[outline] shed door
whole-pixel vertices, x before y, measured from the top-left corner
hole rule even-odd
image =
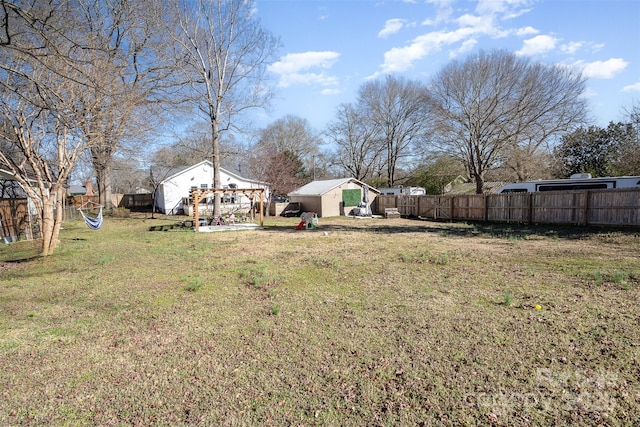
[[[359,205],[362,200],[361,189],[342,189],[342,196],[344,207],[355,207]]]

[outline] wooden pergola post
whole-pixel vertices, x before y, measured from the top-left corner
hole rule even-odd
[[[192,194],[194,206],[194,221],[195,231],[198,232],[199,230],[199,208],[198,210],[199,203],[202,198],[200,192],[200,191],[192,189]]]

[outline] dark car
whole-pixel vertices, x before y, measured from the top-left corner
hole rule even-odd
[[[273,196],[272,201],[272,202],[279,203],[284,203],[288,202],[288,198],[285,196],[281,196],[275,195],[277,196]]]
[[[300,216],[302,212],[301,210],[301,206],[299,202],[290,202],[283,211],[282,210],[281,216],[288,217],[298,217]]]

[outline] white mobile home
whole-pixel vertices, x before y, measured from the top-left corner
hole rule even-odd
[[[424,187],[414,186],[406,186],[408,187],[400,186],[389,188],[379,188],[380,194],[383,195],[402,195],[413,196],[426,195],[426,190]]]
[[[152,171],[152,179],[159,181],[155,194],[155,206],[161,212],[169,215],[182,214],[189,214],[189,199],[191,188],[195,187],[201,189],[213,189],[213,167],[211,161],[205,160],[197,164],[186,167],[178,167]],[[268,198],[268,187],[266,183],[245,178],[222,168],[220,170],[222,189],[242,189],[261,188],[265,189],[264,198]],[[251,208],[251,201],[248,196],[241,193],[235,194],[225,194],[222,198],[222,209],[224,213],[247,211]],[[213,201],[213,194],[205,200],[212,209]],[[199,212],[206,212],[207,206]],[[254,203],[259,203],[259,200],[253,200]]]
[[[498,193],[534,192],[551,191],[571,191],[597,189],[636,188],[640,188],[640,176],[606,177],[592,178],[590,174],[574,174],[568,179],[543,180],[511,183],[506,185],[499,189]]]

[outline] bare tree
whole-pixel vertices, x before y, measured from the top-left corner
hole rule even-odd
[[[385,80],[369,82],[360,87],[358,98],[358,109],[365,115],[368,126],[375,130],[375,134],[379,137],[386,150],[387,186],[392,187],[396,182],[396,171],[401,160],[411,155],[411,149],[422,141],[425,135],[425,120],[428,105],[426,87],[416,81],[387,76]]]
[[[154,153],[151,153],[150,163],[160,165],[183,166],[191,165],[199,162],[204,159],[212,159],[212,149],[210,135],[210,128],[202,121],[187,129],[183,129],[181,133],[176,135],[173,143],[162,147]],[[220,135],[219,146],[220,144],[220,152],[221,166],[230,171],[236,171],[241,175],[247,154],[245,146],[236,140],[232,133]]]
[[[234,130],[234,118],[248,109],[264,107],[270,98],[270,91],[265,87],[267,66],[272,60],[280,42],[261,26],[254,16],[253,2],[248,0],[175,0],[174,11],[177,22],[168,29],[176,45],[176,54],[181,61],[184,74],[184,97],[210,125],[210,140],[212,148],[213,187],[220,188],[220,132]],[[214,215],[220,215],[220,198],[217,194],[214,201]]]
[[[250,175],[258,179],[270,183],[272,195],[286,196],[290,192],[311,179],[315,179],[315,162],[320,140],[312,129],[307,120],[289,114],[262,129],[258,133],[258,142],[248,151],[252,154],[248,155],[249,160]]]
[[[487,171],[485,178],[492,181],[502,181],[506,182],[521,181],[526,181],[542,179],[554,179],[555,167],[551,149],[541,147],[535,151],[531,152],[516,145],[507,150],[504,156],[504,160],[502,164],[493,169]]]
[[[260,150],[266,150],[271,153],[282,153],[287,152],[291,153],[305,165],[306,169],[311,171],[314,167],[314,158],[318,154],[321,141],[307,120],[293,115],[288,115],[277,120],[259,131],[258,142],[255,149]]]
[[[80,25],[75,30],[81,43],[78,55],[84,62],[83,70],[87,83],[87,89],[78,98],[78,108],[82,110],[86,118],[80,130],[89,142],[93,166],[95,170],[101,205],[111,207],[112,167],[115,155],[121,151],[136,152],[147,136],[159,124],[160,106],[166,89],[171,83],[170,77],[175,68],[173,64],[166,62],[171,56],[162,54],[166,46],[159,20],[163,17],[162,3],[157,1],[142,1],[118,0],[107,2],[100,0],[78,1],[76,11]]]
[[[288,150],[282,151],[278,151],[272,146],[266,146],[261,152],[259,158],[256,156],[252,157],[256,170],[262,169],[261,177],[264,181],[268,182],[271,188],[271,194],[276,195],[285,196],[303,184],[307,177],[306,171],[300,158],[294,153]]]
[[[3,37],[0,43],[0,51],[4,59],[0,64],[0,113],[2,117],[0,129],[0,139],[12,146],[14,150],[0,152],[0,165],[9,169],[37,206],[41,241],[41,255],[50,255],[56,247],[63,214],[62,207],[66,182],[75,164],[88,146],[86,141],[75,133],[85,118],[77,111],[75,101],[84,89],[82,72],[83,63],[74,56],[79,45],[74,41],[75,15],[69,13],[69,5],[65,3],[47,2],[20,4],[3,1],[1,6],[5,14],[3,18]]]
[[[379,129],[374,126],[369,126],[364,115],[352,104],[343,104],[338,107],[335,121],[329,124],[326,131],[326,136],[338,147],[335,156],[335,162],[341,166],[350,176],[363,181],[374,175],[382,157],[385,151],[385,147],[378,137]]]
[[[625,107],[624,111],[626,116],[626,120],[631,128],[632,132],[630,132],[620,148],[617,169],[619,174],[636,175],[640,175],[640,102],[636,101],[629,107]]]
[[[423,164],[418,167],[406,181],[406,185],[418,185],[425,188],[427,194],[435,194],[437,195],[444,194],[445,188],[461,176],[464,178],[465,172],[464,167],[458,159],[448,156],[432,156]]]
[[[640,139],[640,101],[635,101],[628,107],[622,108],[627,121],[633,125],[636,130],[637,134],[636,139]]]
[[[486,171],[504,164],[515,149],[521,152],[510,157],[515,162],[510,165],[520,177],[526,178],[528,174],[521,159],[534,154],[552,138],[581,124],[586,114],[586,100],[581,96],[585,89],[585,78],[565,67],[533,63],[504,51],[495,51],[491,53],[481,52],[468,58],[465,62],[454,61],[442,69],[429,85],[432,104],[430,121],[432,141],[445,153],[457,157],[466,165],[470,176],[476,183],[476,193],[482,193]]]

